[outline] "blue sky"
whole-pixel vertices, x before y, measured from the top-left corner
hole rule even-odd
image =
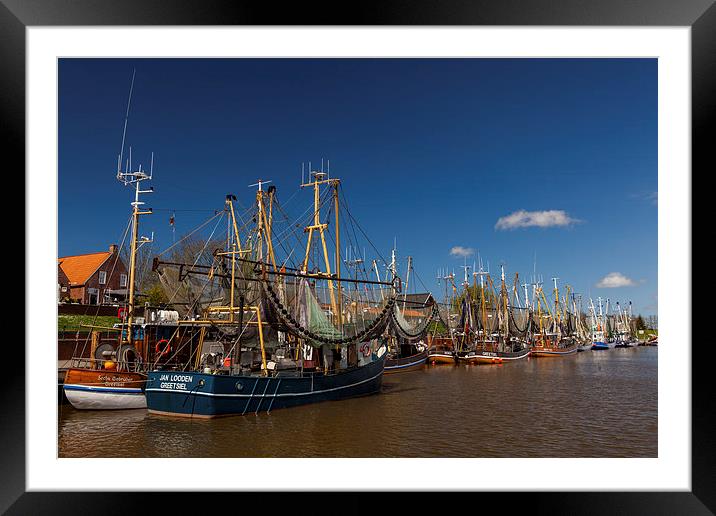
[[[330,158],[332,176],[341,178],[352,213],[386,257],[396,236],[402,266],[410,254],[421,282],[436,293],[441,291],[434,278],[443,266],[460,274],[465,258],[471,266],[477,249],[496,275],[503,262],[509,275],[531,276],[535,254],[538,272],[546,279],[556,275],[586,296],[634,302],[635,313],[657,313],[657,60],[649,59],[61,59],[59,66],[59,256],[102,250],[120,239],[127,220],[131,192],[116,181],[115,175],[132,69],[136,76],[127,136],[135,163],[149,164],[150,151],[155,153],[154,193],[148,201],[156,213],[143,219],[144,232],[155,231],[156,249],[163,249],[173,241],[168,217],[176,209],[176,235],[188,231],[222,205],[225,193],[233,192],[245,206],[252,202],[256,178],[272,179],[285,200],[299,188],[301,163]],[[514,227],[497,221],[521,210],[529,213],[502,220],[542,224]],[[620,288],[601,288],[596,285],[612,272],[612,284],[630,283]],[[461,255],[450,251],[457,246],[466,249]]]

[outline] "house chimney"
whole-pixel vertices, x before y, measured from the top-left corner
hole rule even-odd
[[[113,254],[115,254],[117,251],[117,245],[115,244],[110,244],[109,248],[109,252]]]

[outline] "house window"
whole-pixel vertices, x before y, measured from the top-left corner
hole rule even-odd
[[[120,287],[126,287],[127,285],[127,275],[125,274],[120,274]]]
[[[106,284],[106,271],[100,271],[99,274],[99,284]]]

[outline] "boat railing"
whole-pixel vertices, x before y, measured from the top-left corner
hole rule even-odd
[[[134,361],[118,361],[114,360],[110,361],[117,366],[110,369],[110,368],[99,367],[106,361],[100,359],[84,357],[74,357],[69,360],[70,366],[74,368],[87,368],[88,370],[99,371],[115,372],[119,373],[124,372],[144,372],[148,370],[150,365],[140,360]],[[170,370],[178,368],[180,370],[184,368],[184,364],[176,363],[163,363],[160,368]]]

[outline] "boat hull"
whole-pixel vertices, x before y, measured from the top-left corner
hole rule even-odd
[[[146,401],[144,390],[146,375],[139,373],[72,368],[67,370],[63,386],[63,391],[70,404],[75,408],[81,410],[110,410],[139,409],[146,408]]]
[[[332,401],[374,394],[381,390],[385,359],[381,358],[366,365],[335,374],[325,375],[318,373],[303,374],[285,372],[275,376],[217,375],[187,372],[153,371],[148,374],[147,406],[149,413],[184,417],[208,418],[264,412],[268,413],[272,410],[325,401]]]
[[[517,361],[528,357],[531,353],[529,349],[525,349],[514,352],[488,351],[476,351],[460,357],[459,360],[469,364],[497,364]]]
[[[591,349],[595,351],[600,350],[606,350],[610,349],[610,347],[607,343],[601,342],[593,342],[591,348]]]
[[[454,365],[456,362],[454,355],[450,353],[441,353],[433,353],[429,354],[427,359],[428,363],[433,364],[450,364]]]
[[[572,345],[566,348],[550,347],[542,347],[532,348],[530,352],[530,357],[536,357],[547,358],[564,356],[571,355],[577,353],[577,345]]]
[[[411,356],[396,358],[395,359],[387,358],[385,362],[384,374],[392,374],[400,372],[404,372],[417,370],[423,368],[426,362],[428,356],[427,351],[424,351]]]

